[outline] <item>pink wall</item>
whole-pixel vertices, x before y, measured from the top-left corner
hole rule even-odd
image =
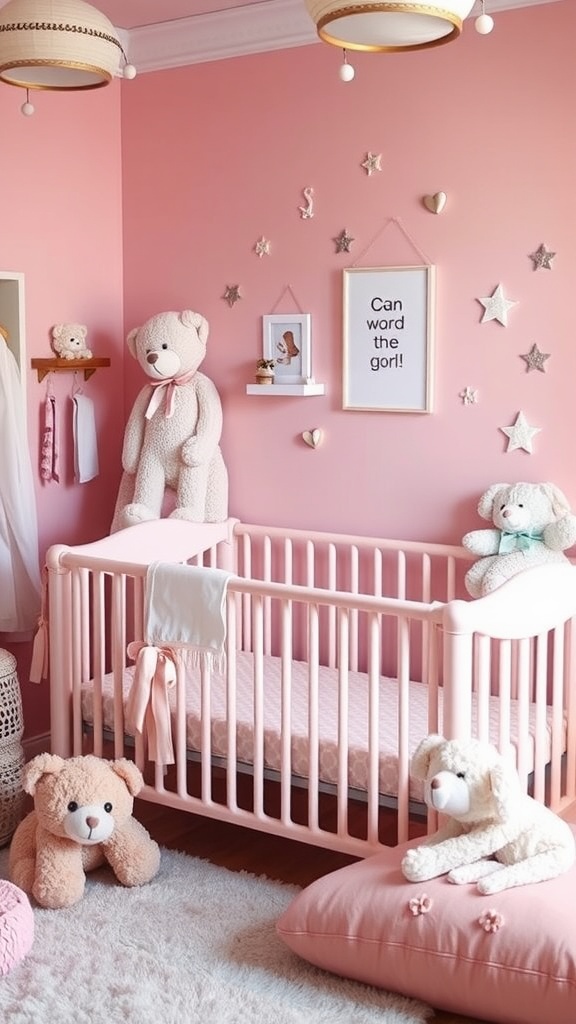
[[[120,157],[120,87],[115,84],[108,89],[74,95],[34,94],[35,115],[27,119],[19,111],[25,95],[17,89],[0,85],[0,115],[4,145],[0,198],[2,234],[0,269],[21,272],[25,277],[27,360],[23,370],[27,386],[29,443],[37,490],[40,558],[50,543],[64,541],[81,542],[105,533],[109,526],[119,474],[120,448],[124,423],[123,389],[122,223]],[[74,378],[72,374],[53,374],[61,452],[61,483],[41,484],[38,471],[40,426],[47,381],[40,384],[30,366],[31,357],[50,357],[50,328],[60,321],[78,321],[89,326],[89,343],[95,354],[111,358],[111,368],[98,370],[83,386],[84,393],[94,400],[100,447],[100,477],[82,486],[74,483],[70,394]],[[16,657],[22,689],[27,735],[45,732],[48,726],[48,685],[38,687],[28,682],[30,644],[6,644]]]
[[[231,478],[230,512],[248,520],[457,542],[465,530],[481,525],[475,511],[478,496],[490,482],[518,479],[551,480],[564,488],[576,507],[576,482],[569,440],[575,428],[576,335],[574,314],[576,137],[574,126],[576,3],[561,2],[498,14],[493,36],[479,37],[469,22],[459,42],[422,53],[353,56],[357,78],[346,86],[338,79],[341,52],[324,44],[143,75],[122,92],[123,201],[126,329],[163,309],[192,307],[207,316],[212,328],[204,368],[220,388],[225,416],[223,447]],[[344,267],[412,264],[422,259],[390,218],[397,218],[417,249],[437,267],[436,400],[433,415],[342,411],[341,277]],[[288,284],[302,310],[313,314],[314,376],[326,384],[326,397],[287,398],[249,397],[244,392],[261,349],[261,315],[270,313]],[[497,428],[511,424],[520,410],[540,430],[531,453],[506,451],[506,436]],[[476,298],[489,295],[500,282],[508,297],[518,300],[506,328],[494,321],[480,324],[483,308]],[[521,356],[535,343],[550,355],[546,373],[528,372]],[[551,270],[534,271],[529,255],[542,243],[557,253]],[[446,210],[438,217],[422,207],[422,195],[440,190],[448,194]],[[306,222],[299,218],[302,187],[316,189],[316,216]],[[314,452],[302,443],[301,432],[315,426],[325,430],[325,444]],[[129,359],[125,379],[128,406],[144,379]],[[345,227],[356,239],[349,255],[336,255],[332,239]],[[360,165],[367,151],[382,153],[382,172],[368,177]],[[226,285],[238,283],[244,297],[231,310],[222,298]],[[262,234],[271,241],[271,256],[258,259],[252,248]],[[479,403],[464,407],[458,393],[467,385],[478,389]],[[276,311],[295,311],[289,300]]]
[[[231,478],[230,512],[248,520],[451,541],[477,525],[476,497],[493,480],[551,479],[564,488],[576,507],[570,440],[574,428],[576,357],[574,304],[576,140],[574,130],[576,5],[565,1],[497,15],[494,35],[481,39],[468,24],[462,40],[424,54],[354,57],[356,80],[345,86],[337,77],[342,54],[324,44],[139,76],[134,82],[78,96],[38,95],[33,119],[21,117],[21,91],[0,87],[0,115],[9,150],[2,167],[2,269],[25,273],[28,357],[49,355],[49,328],[62,319],[87,323],[91,348],[113,361],[84,385],[96,406],[102,469],[97,481],[78,486],[71,475],[70,376],[57,374],[63,482],[38,487],[40,557],[51,542],[81,542],[107,532],[115,502],[125,415],[144,379],[124,350],[125,332],[159,310],[192,306],[209,318],[212,332],[204,368],[221,390],[225,419],[223,446]],[[341,277],[344,267],[412,264],[419,260],[417,249],[437,266],[436,401],[433,415],[342,411]],[[261,315],[272,312],[289,284],[301,309],[313,315],[314,376],[327,384],[325,398],[251,398],[244,393],[261,350]],[[14,645],[23,692],[27,736],[47,730],[48,689],[27,683],[29,645]],[[541,431],[531,454],[505,451],[506,439],[497,427],[511,424],[520,408]],[[499,282],[517,303],[506,327],[485,322],[477,297],[489,295]],[[26,366],[30,447],[35,472],[44,386]],[[535,343],[551,355],[546,373],[527,373],[521,356]],[[534,272],[528,256],[542,242],[557,253],[552,270]],[[422,208],[422,195],[440,190],[449,194],[446,210],[438,217]],[[316,192],[316,217],[300,220],[301,189],[309,184]],[[303,444],[300,433],[315,426],[325,430],[325,444],[314,452]],[[349,256],[335,254],[333,239],[345,227],[356,239]],[[360,165],[367,151],[382,153],[382,172],[368,177]],[[226,284],[240,283],[243,299],[230,310],[222,298]],[[479,404],[463,407],[458,394],[467,384],[479,390]],[[258,259],[252,248],[262,234],[272,242],[271,256]],[[288,298],[275,311],[295,311]],[[388,218],[399,220],[409,239]]]

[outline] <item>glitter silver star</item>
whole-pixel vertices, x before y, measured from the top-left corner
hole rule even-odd
[[[530,258],[534,264],[533,269],[535,270],[543,268],[546,269],[552,269],[551,262],[554,258],[556,254],[555,252],[551,252],[547,250],[544,244],[541,244],[536,251],[530,254]]]
[[[529,425],[522,411],[520,411],[513,425],[509,427],[500,427],[499,429],[506,434],[509,439],[507,449],[508,452],[518,449],[522,449],[529,453],[532,453],[532,438],[536,433],[540,432],[541,428],[533,427]]]
[[[223,297],[224,300],[228,303],[229,307],[233,307],[235,303],[243,297],[240,294],[240,285],[227,285]]]
[[[505,298],[502,286],[500,283],[494,291],[491,296],[477,299],[484,305],[485,310],[480,323],[490,320],[495,319],[505,326],[507,326],[507,314],[509,309],[513,306],[517,304],[517,300],[509,300]]]
[[[353,236],[349,235],[346,229],[343,229],[339,236],[332,238],[336,245],[336,253],[350,252],[351,243],[355,240]]]
[[[550,358],[550,354],[541,352],[536,344],[533,345],[529,353],[523,354],[520,357],[525,360],[527,365],[527,373],[533,370],[537,370],[541,372],[546,372],[545,361]]]
[[[382,154],[375,154],[371,152],[368,152],[365,159],[361,165],[366,171],[368,176],[371,176],[374,172],[382,170],[381,165]]]
[[[462,401],[464,405],[468,405],[477,403],[478,399],[478,391],[467,385],[464,390],[460,392],[459,397],[461,397]]]
[[[261,258],[265,255],[269,255],[271,242],[263,237],[261,237],[256,243],[254,247],[254,251],[259,258]]]

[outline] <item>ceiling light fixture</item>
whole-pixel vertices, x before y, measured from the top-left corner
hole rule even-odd
[[[117,32],[112,23],[96,8],[82,0],[10,0],[0,11],[0,81],[29,90],[34,89],[65,91],[94,89],[106,85],[115,77],[134,78],[137,70],[128,62]]]
[[[318,34],[323,41],[345,49],[374,52],[410,51],[440,45],[457,38],[461,32],[464,19],[469,15],[474,5],[474,0],[426,0],[422,2],[410,2],[406,0],[312,0],[305,0],[306,7],[317,28]]]

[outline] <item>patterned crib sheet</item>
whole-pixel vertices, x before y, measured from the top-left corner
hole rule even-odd
[[[367,674],[350,671],[348,675],[348,714],[347,775],[349,786],[365,793],[368,781],[369,687]],[[338,719],[338,670],[320,666],[318,683],[318,769],[320,782],[337,784],[339,767]],[[397,741],[399,714],[398,684],[395,678],[379,677],[379,791],[383,796],[396,797],[398,792],[399,768]],[[289,716],[284,729],[289,731],[292,774],[303,778],[309,777],[310,750],[309,733],[309,666],[306,662],[291,661],[289,665],[290,691]],[[236,759],[249,766],[254,763],[255,739],[254,663],[252,653],[236,652],[235,696],[230,717],[235,719]],[[281,765],[282,739],[282,659],[264,655],[262,706],[263,730],[263,758],[266,769],[279,770]],[[210,678],[211,756],[226,758],[228,754],[227,684],[225,675],[212,673]],[[432,731],[429,725],[429,690],[427,685],[412,680],[409,685],[409,748],[411,754],[422,738]],[[189,750],[198,752],[201,748],[201,695],[199,668],[188,670],[186,693],[186,742]],[[114,730],[114,685],[112,673],[102,679],[102,717],[104,729]],[[94,721],[94,689],[92,683],[82,687],[81,704],[83,721],[91,725]],[[488,713],[490,742],[497,743],[500,717],[498,697],[490,697]],[[536,708],[531,704],[528,715],[530,739],[528,771],[532,769]],[[511,743],[518,737],[519,701],[512,701],[510,707]],[[124,708],[132,683],[134,669],[131,665],[123,671],[122,692]],[[410,783],[410,797],[417,802],[423,799],[422,784],[412,779]],[[439,687],[438,730],[442,733],[443,695]],[[169,693],[174,736],[176,698],[173,688]],[[546,738],[549,759],[551,712],[548,708]],[[473,693],[473,726],[477,721],[477,698]]]

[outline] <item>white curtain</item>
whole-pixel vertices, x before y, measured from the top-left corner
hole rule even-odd
[[[28,632],[36,628],[41,606],[41,583],[39,563],[37,518],[34,486],[26,433],[25,414],[19,372],[15,357],[4,340],[0,336],[0,633],[16,633]]]

